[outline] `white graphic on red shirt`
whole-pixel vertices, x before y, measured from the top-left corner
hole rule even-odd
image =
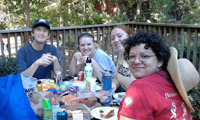
[[[176,103],[172,101],[172,105],[173,107],[171,109],[172,116],[171,116],[170,120],[173,118],[177,119],[176,116],[176,112],[177,106],[176,108]]]
[[[172,90],[172,93],[165,93],[165,97],[167,98],[174,97],[180,94],[176,93],[175,94]]]
[[[185,120],[185,118],[184,118],[187,114],[187,110],[183,101],[181,105],[182,106],[184,114],[183,115],[183,120]]]
[[[123,103],[124,107],[130,107],[133,103],[133,98],[132,97],[128,95],[128,97],[127,95],[124,101],[124,105]]]

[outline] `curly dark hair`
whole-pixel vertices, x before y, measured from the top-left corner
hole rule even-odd
[[[151,48],[156,55],[158,60],[162,60],[163,61],[163,65],[161,67],[162,70],[166,70],[167,65],[170,57],[170,51],[169,47],[165,44],[164,38],[161,37],[161,36],[154,32],[148,32],[140,31],[134,36],[132,36],[128,38],[128,39],[124,41],[124,48],[125,50],[124,55],[124,59],[127,60],[128,60],[129,56],[129,54],[131,47],[142,44],[145,44],[145,49]]]

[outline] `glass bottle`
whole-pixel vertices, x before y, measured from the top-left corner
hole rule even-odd
[[[39,81],[41,80],[37,81],[37,86],[36,84],[37,90],[38,92],[42,92],[43,90],[43,86],[41,81]]]

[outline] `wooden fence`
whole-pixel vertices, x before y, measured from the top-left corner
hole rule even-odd
[[[110,41],[110,32],[113,27],[117,25],[123,24],[131,28],[134,32],[141,29],[145,31],[152,30],[152,29],[156,31],[164,37],[166,38],[167,45],[177,48],[179,54],[179,58],[185,58],[189,59],[200,73],[200,42],[199,38],[200,34],[200,26],[198,25],[175,24],[166,24],[144,23],[134,23],[121,23],[111,24],[89,25],[85,26],[65,27],[55,27],[51,28],[51,36],[47,43],[50,44],[55,45],[59,52],[59,48],[62,44],[63,48],[61,51],[63,54],[63,62],[62,66],[63,66],[64,75],[67,75],[69,65],[73,55],[78,49],[78,36],[82,33],[87,32],[93,34],[95,38],[95,41],[100,45],[98,46],[111,56],[113,60],[116,64],[118,56],[116,52],[112,49]],[[31,29],[19,29],[17,30],[1,30],[0,33],[0,49],[0,55],[5,56],[12,57],[16,57],[18,49],[24,45],[24,35],[28,33],[29,39],[30,44],[33,39],[31,36]],[[61,43],[58,42],[61,41]]]

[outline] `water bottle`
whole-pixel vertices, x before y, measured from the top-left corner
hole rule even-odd
[[[86,61],[86,65],[84,69],[84,81],[85,83],[87,78],[92,78],[92,73],[93,69],[91,65],[92,60],[91,59],[90,57],[87,57]]]
[[[110,106],[110,103],[111,105],[113,101],[112,100],[112,93],[113,95],[112,88],[112,74],[105,72],[101,72],[102,74],[102,82],[101,84],[102,90],[100,94],[100,101],[103,106]]]

